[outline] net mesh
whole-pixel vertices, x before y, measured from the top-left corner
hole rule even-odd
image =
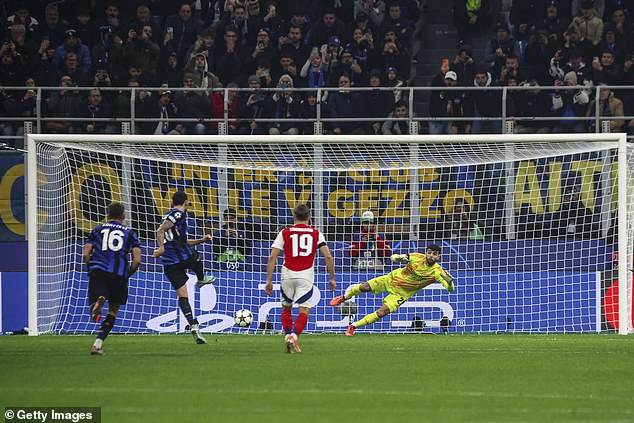
[[[327,305],[330,299],[356,285],[404,266],[389,259],[392,253],[424,252],[427,245],[434,242],[442,247],[441,265],[456,277],[456,290],[450,294],[437,282],[417,293],[395,312],[358,331],[379,332],[593,332],[618,330],[617,260],[632,262],[634,233],[633,150],[628,146],[628,253],[617,252],[617,143],[613,141],[549,141],[470,142],[468,137],[449,143],[427,142],[415,137],[404,137],[391,142],[350,142],[314,137],[305,142],[274,143],[253,137],[247,142],[183,142],[173,137],[152,137],[137,143],[110,137],[77,142],[43,140],[37,143],[38,189],[38,328],[43,333],[85,333],[99,329],[89,319],[87,293],[88,279],[80,254],[88,232],[106,218],[108,204],[116,200],[126,205],[128,225],[138,231],[143,250],[141,270],[129,280],[129,302],[120,310],[114,332],[183,332],[187,324],[159,260],[152,258],[155,230],[170,207],[172,195],[180,189],[189,194],[189,238],[212,234],[213,242],[197,246],[207,270],[219,278],[214,285],[196,289],[194,274],[188,283],[190,302],[204,332],[280,331],[279,262],[275,272],[273,297],[264,293],[266,264],[272,240],[281,229],[293,223],[291,209],[305,202],[313,210],[312,223],[324,233],[335,260],[338,287],[334,294],[326,290],[328,278],[323,258],[317,255],[313,308],[307,329],[311,332],[338,331],[381,306],[385,294],[354,297],[355,304],[337,308]],[[240,308],[252,311],[255,321],[247,330],[236,327],[233,316]],[[361,222],[362,213],[370,211],[374,217],[371,222]],[[628,298],[632,298],[631,271],[628,275]]]

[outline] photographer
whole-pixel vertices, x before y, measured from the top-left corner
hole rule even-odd
[[[512,54],[516,57],[521,57],[521,53],[518,42],[510,35],[508,24],[499,21],[496,25],[496,36],[488,42],[485,48],[485,57],[484,61],[490,65],[492,69],[491,73],[492,73],[494,79],[499,79],[502,69],[505,64],[507,56]]]
[[[475,62],[471,46],[467,44],[463,44],[460,49],[453,62],[451,69],[458,75],[458,85],[470,85],[474,78],[475,74]]]
[[[270,34],[270,30],[267,28],[262,28],[258,30],[256,42],[251,54],[247,55],[244,62],[247,70],[249,72],[255,71],[257,65],[261,60],[266,59],[271,63],[277,63],[277,53],[275,49],[275,45],[271,43]]]
[[[409,80],[411,65],[411,56],[408,50],[397,40],[396,29],[392,27],[389,27],[385,30],[383,43],[379,51],[380,56],[383,68],[394,67],[400,70],[401,76],[404,80]]]
[[[130,63],[134,63],[141,67],[144,73],[149,74],[156,75],[158,60],[161,52],[159,46],[152,41],[152,28],[150,25],[142,26],[142,32],[139,34],[136,29],[132,28],[128,30],[127,39],[121,48],[121,56],[124,67],[129,65]]]
[[[220,229],[214,232],[213,237],[213,246],[214,260],[218,262],[239,262],[244,263],[250,252],[250,243],[247,238],[245,231],[239,227],[236,210],[232,208],[228,208],[223,211],[223,224]]]

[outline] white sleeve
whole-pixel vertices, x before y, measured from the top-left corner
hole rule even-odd
[[[272,248],[276,248],[282,250],[284,250],[284,240],[282,235],[282,231],[280,231],[277,236],[272,245]]]
[[[318,235],[318,241],[317,245],[321,245],[322,243],[326,243],[326,240],[324,235],[319,230]]]

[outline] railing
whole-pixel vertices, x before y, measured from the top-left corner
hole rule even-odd
[[[310,91],[317,93],[316,118],[229,118],[229,88],[217,89],[110,87],[99,87],[100,91],[122,93],[129,92],[130,104],[130,115],[116,118],[58,117],[47,116],[43,111],[43,104],[52,92],[59,91],[61,87],[34,87],[36,94],[34,116],[0,116],[0,124],[11,125],[16,127],[10,135],[3,133],[0,138],[6,148],[6,141],[12,140],[21,141],[24,136],[22,132],[43,133],[47,122],[104,122],[112,125],[117,133],[136,133],[139,123],[150,122],[205,123],[218,122],[218,134],[226,134],[230,123],[237,121],[254,121],[258,123],[286,122],[313,123],[313,133],[318,134],[324,133],[324,124],[335,122],[349,122],[406,121],[410,133],[419,133],[422,125],[431,122],[471,122],[478,121],[489,122],[496,121],[501,122],[501,133],[512,133],[515,121],[531,121],[553,122],[562,120],[562,116],[521,116],[509,115],[507,104],[510,95],[515,92],[537,89],[533,86],[502,87],[406,87],[398,88],[382,87],[378,90],[390,92],[400,91],[403,98],[408,99],[408,114],[407,118],[380,117],[328,118],[324,110],[323,98],[341,89],[337,88],[296,88],[291,91],[298,93]],[[139,92],[144,91],[157,94],[166,89],[172,92],[187,91],[203,91],[208,95],[222,91],[224,98],[223,118],[198,118],[194,117],[160,118],[139,117],[134,103]],[[415,112],[415,98],[422,94],[440,91],[501,91],[501,107],[500,116],[490,117],[479,116],[445,117],[418,116]],[[594,121],[595,132],[608,132],[610,120],[633,120],[634,116],[601,116],[599,96],[601,88],[608,88],[617,93],[627,90],[634,90],[634,86],[598,86],[589,88],[584,86],[573,86],[565,89],[578,90],[583,89],[592,91],[595,100],[593,117],[565,117],[569,121]],[[95,87],[64,87],[64,91],[87,92]],[[540,86],[540,91],[553,92],[564,88],[553,86]],[[349,88],[349,91],[359,93],[377,89],[369,87]],[[25,91],[30,87],[3,87],[5,91]],[[240,93],[253,93],[251,88],[236,88],[231,90]],[[273,93],[279,91],[275,88],[262,88],[260,92]]]

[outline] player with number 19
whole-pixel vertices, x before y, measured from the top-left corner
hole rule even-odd
[[[267,276],[265,288],[266,295],[271,295],[273,290],[272,279],[278,256],[284,251],[284,260],[281,273],[282,312],[281,317],[282,325],[285,335],[285,344],[286,352],[301,352],[298,342],[298,337],[306,326],[310,309],[310,300],[313,293],[314,271],[314,256],[318,249],[324,257],[327,269],[330,275],[329,290],[333,291],[336,287],[333,258],[322,233],[318,230],[309,226],[310,218],[310,209],[305,205],[298,205],[293,211],[295,224],[282,230],[277,236],[272,246],[267,265]],[[299,314],[293,325],[292,310],[293,303],[299,307]]]
[[[125,214],[124,206],[119,203],[111,203],[108,208],[108,223],[99,224],[89,235],[83,250],[83,260],[88,265],[89,281],[89,298],[91,319],[97,323],[101,320],[104,303],[108,300],[108,312],[99,329],[98,335],[91,349],[91,355],[103,355],[102,344],[113,327],[120,305],[126,304],[128,296],[128,280],[137,270],[141,262],[141,249],[136,232],[130,228],[123,225]],[[127,259],[132,253],[132,263]]]

